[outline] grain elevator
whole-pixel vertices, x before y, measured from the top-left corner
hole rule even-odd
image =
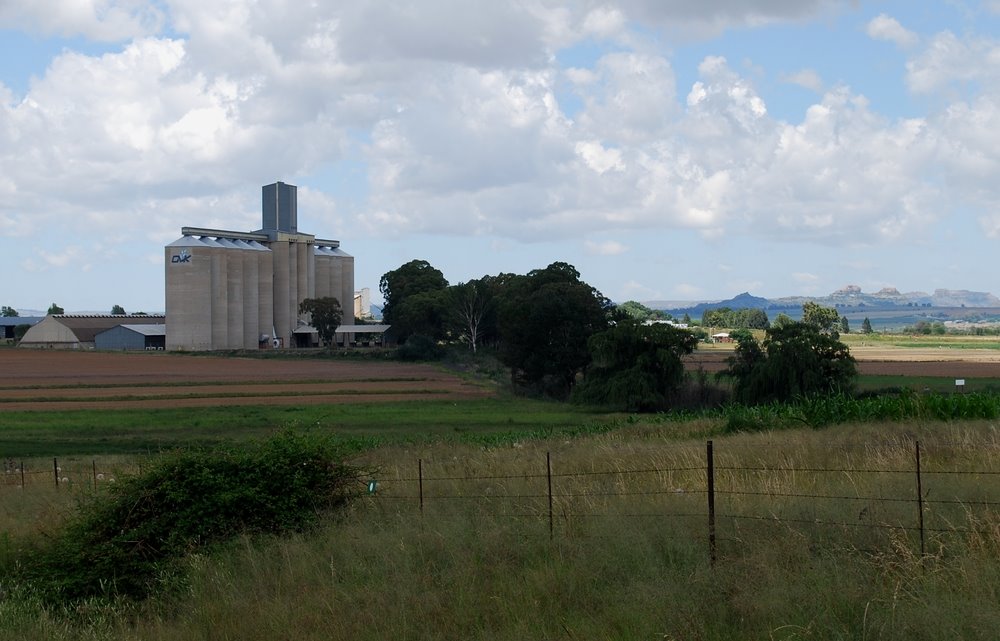
[[[334,297],[340,302],[348,324],[352,321],[354,293],[354,258],[340,249],[340,241],[319,239],[312,235],[299,232],[297,226],[297,187],[279,182],[262,187],[262,228],[251,233],[183,226],[181,238],[165,246],[166,314],[166,350],[256,349],[263,347],[289,347],[314,345],[317,338],[306,317],[298,313],[299,304],[306,298]]]

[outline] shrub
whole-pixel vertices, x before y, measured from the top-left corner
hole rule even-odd
[[[407,361],[428,361],[441,359],[444,353],[442,348],[431,338],[427,336],[419,334],[415,334],[408,337],[405,342],[397,349],[397,356],[400,360]]]
[[[322,512],[346,502],[359,485],[357,471],[337,461],[339,453],[330,441],[286,432],[267,441],[163,455],[148,471],[111,486],[107,494],[91,499],[54,537],[28,554],[22,567],[24,581],[47,602],[67,604],[92,597],[142,599],[176,576],[179,560],[190,552],[247,533],[262,533],[301,529],[313,523]]]

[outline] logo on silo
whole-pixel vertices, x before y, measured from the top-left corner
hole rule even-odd
[[[186,249],[182,249],[179,254],[171,256],[171,263],[190,263],[191,256],[190,252]]]

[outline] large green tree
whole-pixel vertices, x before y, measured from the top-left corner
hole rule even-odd
[[[597,290],[581,280],[579,273],[571,264],[556,262],[543,269],[530,271],[527,275],[510,277],[504,284],[498,303],[498,324],[501,341],[500,358],[511,370],[511,377],[515,388],[558,398],[567,398],[577,376],[591,362],[587,342],[593,334],[607,329],[614,305]]]
[[[721,374],[733,380],[735,399],[744,403],[758,403],[823,393],[832,393],[849,390],[857,373],[855,358],[851,356],[848,347],[833,336],[811,323],[798,322],[768,329],[762,344],[748,334],[740,335],[735,353],[728,361],[728,369]]]
[[[451,301],[448,289],[438,289],[411,294],[393,306],[391,317],[392,332],[398,341],[405,343],[411,336],[418,335],[424,336],[434,341],[445,341],[448,337],[449,321]]]
[[[805,302],[802,307],[803,313],[802,322],[813,325],[823,331],[830,332],[835,332],[836,325],[839,320],[839,314],[835,308],[822,306],[812,301]]]
[[[444,290],[449,285],[442,272],[432,266],[426,260],[412,260],[396,269],[386,273],[380,278],[379,289],[384,298],[383,317],[386,323],[394,324],[397,311],[402,302],[412,296],[423,293]]]
[[[110,311],[111,315],[124,315],[127,313],[121,305],[115,304]]]
[[[342,316],[342,309],[339,301],[335,297],[306,298],[299,304],[299,313],[310,315],[312,327],[316,329],[323,346],[328,347],[333,346],[337,327],[341,324]]]
[[[65,313],[63,308],[55,303],[52,303],[48,309],[47,312],[48,315],[59,315]]]
[[[635,321],[625,321],[590,337],[588,346],[592,360],[583,380],[573,391],[573,399],[578,402],[603,406],[624,411],[650,411],[667,409],[670,394],[682,384],[684,376],[683,356],[692,352],[697,344],[697,338],[689,331],[660,324],[647,326]]]
[[[5,317],[18,317],[19,315],[16,309],[8,306],[3,306],[0,309],[0,316]]]

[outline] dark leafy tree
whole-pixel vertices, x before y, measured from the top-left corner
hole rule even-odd
[[[334,344],[336,330],[342,322],[342,309],[338,300],[334,297],[305,298],[299,305],[299,313],[310,315],[312,326],[316,329],[323,346],[328,347]]]
[[[591,362],[587,342],[593,334],[607,329],[613,304],[596,289],[579,279],[579,274],[572,265],[556,262],[544,269],[531,271],[525,276],[510,277],[504,284],[498,303],[498,322],[501,341],[500,358],[511,370],[512,382],[517,389],[558,398],[567,398],[578,374]]]
[[[668,320],[673,319],[671,315],[660,310],[654,310],[636,301],[627,301],[618,305],[617,309],[622,312],[625,317],[640,321],[653,320]]]
[[[14,329],[14,338],[19,341],[20,341],[27,332],[31,328],[31,324],[17,324]]]
[[[758,343],[752,336],[740,335],[736,351],[728,362],[728,369],[721,375],[731,378],[734,384],[734,397],[742,403],[759,403],[775,400],[784,401],[799,396],[848,391],[857,373],[856,364],[847,347],[834,336],[824,332],[814,324],[800,322],[768,329],[763,343]]]
[[[862,323],[862,328],[861,330],[862,334],[871,334],[873,331],[871,323],[868,317],[865,317]]]
[[[643,325],[635,321],[625,321],[590,337],[588,345],[592,361],[583,380],[573,391],[573,401],[617,409],[623,411],[650,411],[666,409],[669,403],[669,395],[681,385],[684,379],[684,367],[681,358],[695,349],[698,340],[691,332],[666,325]]]
[[[18,317],[19,315],[16,309],[8,306],[3,306],[0,309],[0,316],[5,317]]]
[[[451,299],[447,288],[416,293],[401,300],[393,307],[392,322],[392,333],[400,343],[405,343],[410,336],[419,334],[436,341],[446,340],[448,336],[449,318],[451,311]]]
[[[840,317],[840,332],[844,334],[850,334],[850,327],[848,318],[845,316]]]
[[[126,313],[123,307],[117,304],[112,307],[110,314],[115,315],[125,315]]]
[[[808,301],[803,306],[803,318],[802,322],[813,325],[822,331],[831,332],[835,332],[835,326],[839,319],[839,314],[835,308],[825,307],[818,304],[812,301]]]
[[[385,303],[383,310],[383,318],[386,323],[395,324],[396,320],[395,316],[397,309],[405,299],[415,295],[428,292],[444,290],[449,285],[442,272],[432,266],[426,260],[413,260],[396,269],[385,273],[380,280],[379,289],[383,296]]]
[[[50,315],[59,315],[65,313],[63,308],[55,303],[52,303],[48,309],[47,314]]]
[[[777,314],[772,324],[773,327],[783,327],[793,322],[794,322],[792,318],[786,314],[782,312]]]

